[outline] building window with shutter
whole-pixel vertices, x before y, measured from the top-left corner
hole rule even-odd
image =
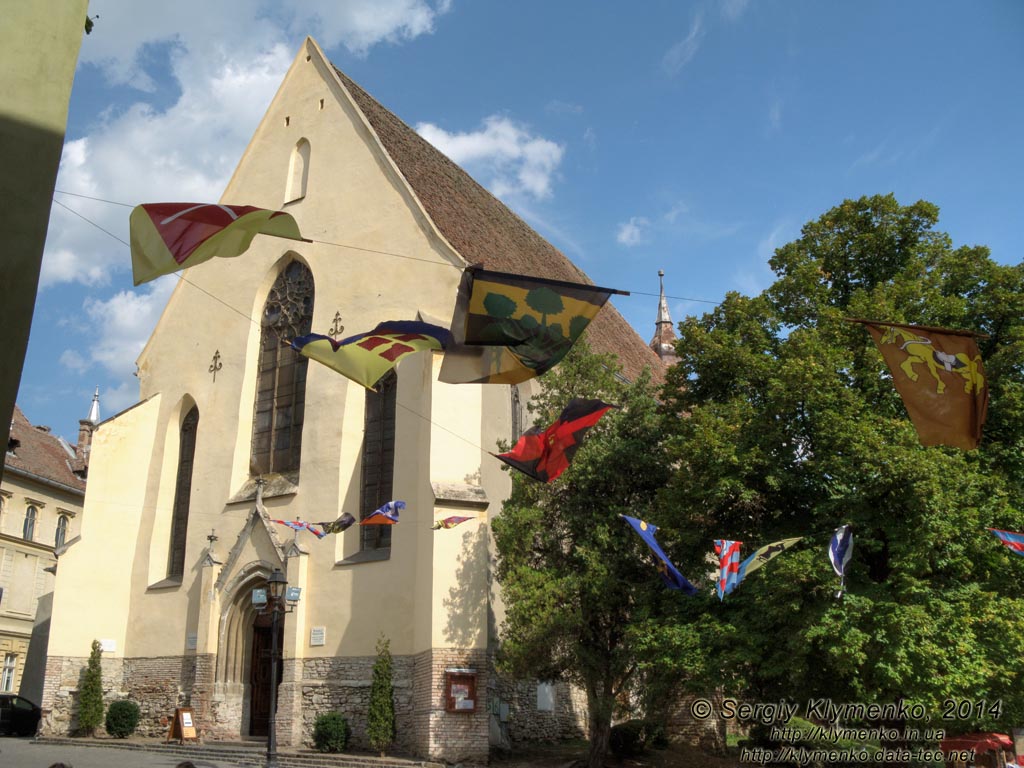
[[[286,344],[294,337],[310,334],[314,297],[314,285],[311,271],[299,261],[291,261],[279,275],[270,292],[262,314],[260,351],[252,439],[252,470],[254,474],[279,473],[299,469],[304,408],[305,385],[308,360]]]
[[[23,539],[27,541],[34,541],[34,536],[35,526],[38,514],[37,510],[35,506],[29,505],[26,510],[23,526]]]
[[[392,369],[378,384],[375,392],[368,389],[366,393],[364,423],[364,442],[362,456],[361,502],[361,519],[366,517],[387,502],[392,500],[393,488],[397,381],[397,377]],[[370,525],[361,527],[361,550],[388,549],[391,543],[391,525]]]
[[[56,529],[54,546],[57,548],[62,547],[66,540],[68,524],[68,517],[65,515],[61,515],[58,519]]]
[[[183,578],[187,537],[187,532],[190,504],[191,488],[199,413],[197,407],[193,406],[183,420],[180,431],[179,455],[172,515],[170,543],[167,578],[179,580]]]

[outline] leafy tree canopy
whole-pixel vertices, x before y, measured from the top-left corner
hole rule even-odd
[[[680,323],[679,364],[671,370],[662,396],[667,416],[665,458],[674,471],[659,498],[663,524],[679,532],[669,552],[684,571],[704,561],[715,537],[742,540],[745,552],[780,538],[805,535],[806,540],[750,577],[720,605],[716,599],[703,605],[719,626],[709,668],[719,675],[703,682],[764,701],[825,695],[835,701],[888,703],[901,698],[921,702],[936,719],[945,698],[1003,700],[1002,712],[956,724],[965,729],[1024,721],[1024,693],[1016,682],[1024,677],[1024,564],[984,530],[986,526],[1024,530],[1024,264],[998,265],[983,246],[953,248],[949,236],[936,230],[938,208],[924,201],[903,207],[889,194],[846,201],[804,227],[800,238],[778,249],[770,262],[778,280],[757,297],[730,294],[713,312]],[[844,316],[976,330],[990,336],[980,341],[991,397],[982,447],[974,452],[920,446],[885,365],[863,327],[843,321]],[[843,601],[832,598],[837,582],[825,554],[830,533],[843,523],[852,524],[856,540]]]

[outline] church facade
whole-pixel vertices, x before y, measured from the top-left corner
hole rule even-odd
[[[532,722],[548,737],[579,733],[586,716],[565,688],[501,682],[492,670],[502,607],[491,573],[492,549],[488,523],[510,490],[510,479],[487,453],[522,430],[534,382],[518,385],[451,385],[438,381],[441,353],[423,352],[403,359],[375,392],[295,354],[283,341],[311,331],[342,338],[388,320],[423,320],[447,327],[463,267],[480,262],[493,269],[585,283],[585,275],[470,177],[330,64],[314,41],[306,39],[222,196],[222,202],[283,210],[293,215],[308,243],[260,236],[239,259],[215,259],[185,271],[139,361],[139,404],[100,424],[95,432],[80,542],[60,560],[43,695],[44,733],[61,734],[74,730],[77,684],[94,638],[102,642],[106,696],[133,699],[142,709],[141,733],[163,735],[176,707],[189,706],[204,737],[226,739],[266,736],[270,706],[276,695],[279,744],[308,744],[317,714],[338,710],[350,720],[355,746],[365,746],[365,715],[376,643],[386,637],[394,658],[398,750],[448,760],[486,760],[490,746]],[[661,362],[609,304],[585,334],[594,349],[617,353],[628,378]],[[252,599],[276,568],[302,593],[277,638],[283,651],[278,681],[269,676],[270,623]],[[358,520],[392,498],[407,502],[397,526],[352,528],[320,539],[272,521],[329,521],[348,511]],[[453,514],[474,518],[451,530],[432,530],[432,523]]]

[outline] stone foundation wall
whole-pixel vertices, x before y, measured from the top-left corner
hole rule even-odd
[[[88,657],[48,657],[47,661],[42,700],[40,704],[43,714],[41,730],[44,735],[69,735],[75,733],[77,726],[78,693],[88,662]],[[123,658],[101,658],[101,664],[104,702],[106,706],[112,701],[127,697],[126,692],[123,688]],[[105,733],[102,724],[97,732]]]
[[[501,728],[511,745],[527,742],[556,741],[573,738],[586,738],[588,731],[588,717],[585,691],[564,682],[554,683],[553,708],[550,712],[539,710],[537,697],[539,681],[526,682],[500,679],[496,690],[500,701],[508,705],[508,716],[501,724]],[[499,708],[498,718],[501,722],[501,712]]]
[[[726,743],[726,721],[717,715],[721,710],[723,695],[720,691],[711,694],[691,695],[684,695],[679,698],[677,703],[669,709],[666,721],[666,734],[670,741],[679,741],[703,748],[710,751],[724,751]],[[691,704],[698,699],[702,699],[711,703],[713,715],[707,719],[696,720],[691,713]]]
[[[377,656],[307,659],[300,661],[302,677],[295,687],[299,694],[299,706],[301,726],[301,743],[311,745],[315,719],[321,714],[338,710],[347,719],[351,729],[350,745],[357,748],[371,749],[366,733],[366,714],[368,710],[373,667]],[[413,672],[414,656],[392,656],[392,674],[397,730],[395,750],[414,754],[417,746],[413,725]],[[280,690],[290,701],[295,694],[287,690]],[[284,709],[283,699],[279,697],[279,712]],[[287,685],[282,681],[281,689]]]
[[[449,762],[486,763],[489,751],[488,726],[490,716],[488,656],[484,650],[433,649],[413,656],[393,656],[393,681],[397,728],[394,751]],[[192,707],[197,725],[205,738],[236,740],[248,730],[248,702],[247,685],[214,683],[215,657],[206,655],[149,658],[103,659],[104,703],[128,698],[140,705],[141,716],[137,732],[143,736],[165,737],[176,707]],[[351,746],[369,750],[366,722],[375,656],[345,658],[284,659],[278,695],[278,741],[281,746],[311,745],[314,723],[319,714],[338,710],[347,718],[352,730]],[[78,689],[88,659],[84,657],[51,657],[47,661],[43,700],[44,718],[43,727],[45,735],[66,735],[74,732]],[[447,712],[446,707],[446,671],[453,669],[473,669],[477,678],[476,706],[473,712]],[[558,695],[556,701],[569,701],[567,696]],[[561,721],[560,711],[552,720]]]

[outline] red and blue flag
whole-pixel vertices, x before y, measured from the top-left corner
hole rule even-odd
[[[405,509],[406,505],[405,501],[389,501],[381,507],[373,512],[360,522],[360,525],[393,525],[399,523],[399,511]]]
[[[1018,555],[1024,556],[1024,533],[988,528],[1003,544],[1013,552]]]
[[[307,522],[299,520],[292,521],[272,519],[271,522],[284,525],[296,531],[306,530],[315,535],[318,539],[322,539],[326,534],[322,531],[318,529],[313,525]]]
[[[714,540],[715,551],[719,558],[720,571],[716,586],[716,593],[722,601],[724,596],[732,592],[738,585],[740,581],[740,548],[743,542],[728,540]]]

